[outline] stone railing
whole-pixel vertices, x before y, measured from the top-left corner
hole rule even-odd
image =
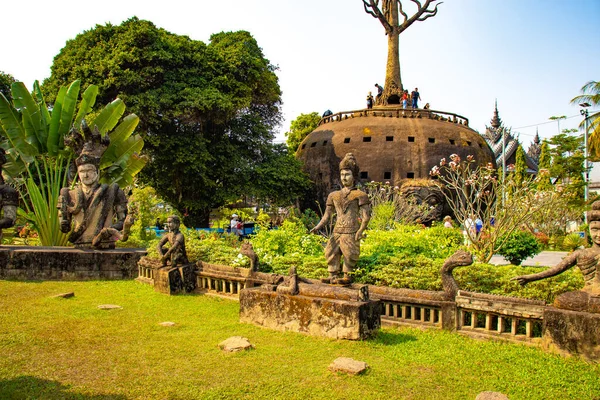
[[[600,314],[576,312],[554,308],[541,301],[461,291],[451,298],[443,292],[392,288],[368,285],[367,298],[377,301],[381,316],[381,324],[391,326],[408,326],[449,330],[477,338],[506,340],[537,345],[567,353],[575,353],[594,361],[600,361]],[[222,296],[237,300],[245,290],[261,286],[262,292],[277,293],[280,285],[285,287],[287,278],[282,275],[263,273],[246,268],[242,268],[198,262],[195,269],[196,283],[196,292]],[[156,280],[161,274],[140,264],[138,280],[145,283],[160,285]],[[301,298],[303,285],[309,288],[318,281],[298,278]],[[365,288],[365,286],[354,284],[349,289]]]
[[[370,116],[377,117],[404,118],[424,118],[453,123],[468,126],[470,122],[466,117],[453,113],[443,111],[427,109],[417,109],[385,106],[387,107],[377,107],[370,109],[366,109],[350,111],[344,111],[322,117],[318,125],[350,119]]]
[[[540,301],[459,291],[455,299],[457,311],[457,331],[473,336],[481,336],[531,342],[535,342],[541,340],[543,333],[543,315],[546,304]]]

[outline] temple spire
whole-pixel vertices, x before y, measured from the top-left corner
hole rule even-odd
[[[497,104],[497,98],[495,101],[495,108],[493,117],[490,122],[492,127],[496,129],[497,129],[502,125],[502,121],[499,116]]]

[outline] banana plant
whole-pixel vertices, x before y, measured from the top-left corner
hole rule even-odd
[[[29,92],[22,82],[16,82],[11,86],[12,104],[0,93],[0,134],[3,138],[1,145],[6,151],[8,162],[4,167],[5,173],[16,182],[20,190],[24,209],[19,213],[32,223],[38,232],[42,245],[63,246],[67,244],[67,236],[61,232],[56,207],[60,189],[68,184],[68,171],[74,157],[73,150],[65,146],[65,137],[73,127],[79,128],[84,121],[90,126],[97,126],[101,133],[109,135],[111,142],[101,160],[100,173],[102,183],[116,183],[123,187],[131,184],[135,176],[147,162],[139,154],[144,144],[141,137],[133,133],[140,119],[133,113],[121,119],[125,111],[125,104],[119,98],[105,106],[90,122],[85,119],[94,107],[99,88],[91,84],[82,94],[78,105],[81,84],[78,79],[68,86],[61,87],[52,108],[47,106],[38,82],[34,83],[33,92]]]

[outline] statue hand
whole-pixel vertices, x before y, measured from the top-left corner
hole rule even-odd
[[[356,232],[355,236],[355,240],[358,241],[359,241],[364,237],[363,232],[364,231],[360,230]]]
[[[70,225],[68,221],[61,221],[60,226],[61,232],[66,233],[68,233],[70,230]]]
[[[511,281],[517,281],[522,287],[531,281],[525,276],[519,276],[511,278]]]

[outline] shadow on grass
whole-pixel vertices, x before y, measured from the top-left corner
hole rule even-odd
[[[57,399],[74,400],[78,399],[85,400],[126,400],[127,396],[111,394],[101,394],[91,395],[69,392],[70,386],[61,383],[57,381],[43,379],[33,376],[20,376],[12,379],[0,380],[0,399],[43,399],[52,400]]]
[[[374,344],[379,344],[391,346],[398,345],[409,342],[415,341],[417,340],[416,336],[412,335],[394,332],[383,331],[379,331],[375,337],[368,340]]]

